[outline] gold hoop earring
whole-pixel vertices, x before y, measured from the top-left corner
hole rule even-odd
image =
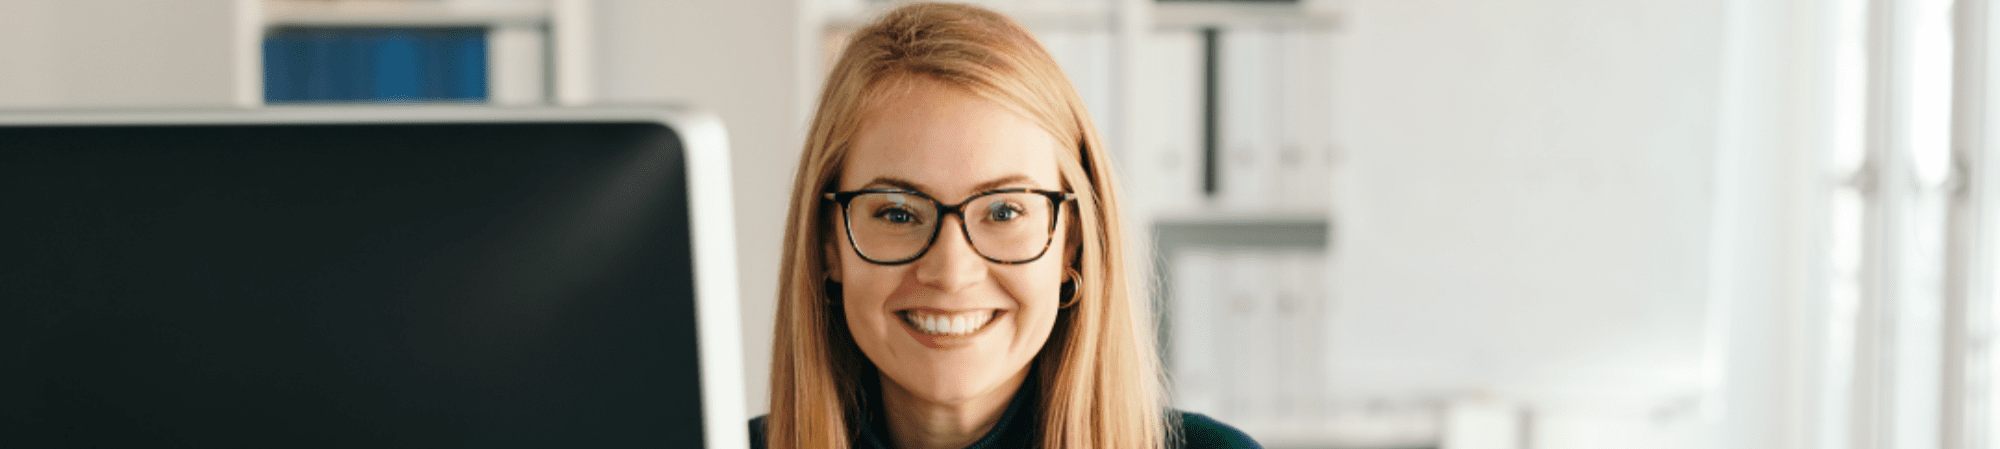
[[[1058,307],[1065,309],[1075,306],[1080,298],[1077,294],[1079,280],[1081,276],[1072,268],[1065,268],[1065,272],[1069,275],[1061,285],[1061,292],[1060,297],[1064,302]]]

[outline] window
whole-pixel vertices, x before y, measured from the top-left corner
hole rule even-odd
[[[1834,31],[1838,35],[1833,130],[1830,236],[1831,275],[1822,360],[1826,370],[1818,393],[1816,448],[1993,448],[1990,432],[2000,424],[1987,410],[1997,401],[1991,374],[1997,371],[1987,351],[1994,320],[1993,281],[2000,278],[1993,261],[2000,250],[1991,237],[2000,233],[1992,214],[2000,207],[1991,187],[1995,150],[1986,140],[1989,130],[2000,130],[1989,111],[1991,86],[2000,86],[2000,78],[1988,69],[1990,48],[2000,47],[1987,30],[1990,14],[1984,0],[1846,0]]]

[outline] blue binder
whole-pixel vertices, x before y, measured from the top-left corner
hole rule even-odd
[[[272,31],[264,40],[266,103],[336,102],[483,101],[488,97],[488,64],[485,28],[285,28]]]

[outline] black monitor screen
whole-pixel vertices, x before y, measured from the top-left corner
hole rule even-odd
[[[0,447],[700,447],[702,439],[686,178],[679,140],[672,129],[651,123],[485,124],[426,124],[0,127]]]

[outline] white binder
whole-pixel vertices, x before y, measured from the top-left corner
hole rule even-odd
[[[1140,200],[1157,210],[1178,209],[1201,203],[1205,194],[1202,189],[1204,164],[1203,141],[1202,42],[1197,34],[1186,31],[1157,32],[1141,43],[1142,76],[1136,77],[1141,95],[1137,100],[1140,108],[1132,113],[1134,125],[1149,131],[1135,135],[1136,141],[1130,144],[1138,158],[1133,163],[1141,169],[1131,171],[1133,185],[1142,186],[1136,193]]]
[[[1275,33],[1253,28],[1227,30],[1219,37],[1220,135],[1218,153],[1220,202],[1223,209],[1248,210],[1265,210],[1277,203],[1277,158],[1275,152],[1277,120],[1270,104],[1272,97],[1286,94],[1278,85],[1276,53],[1272,50]]]

